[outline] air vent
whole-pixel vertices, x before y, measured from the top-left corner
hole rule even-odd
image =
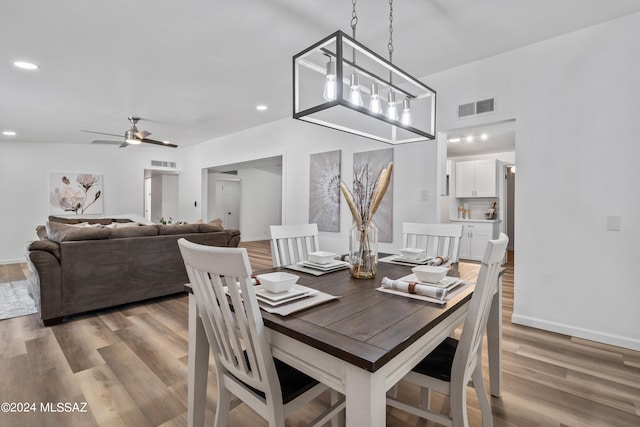
[[[230,171],[226,171],[221,173],[233,175],[238,175],[238,171],[236,170],[232,170]]]
[[[172,162],[162,161],[152,160],[151,162],[151,166],[159,167],[176,168],[176,162]]]
[[[479,114],[489,113],[495,111],[495,99],[493,98],[483,100],[459,105],[458,108],[458,117],[460,118],[467,117]]]
[[[475,103],[471,103],[459,105],[458,110],[458,116],[460,117],[464,117],[472,115],[476,114],[475,113]]]
[[[494,99],[492,98],[476,102],[476,114],[480,114],[494,111]]]

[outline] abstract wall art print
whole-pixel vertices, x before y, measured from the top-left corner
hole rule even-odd
[[[102,175],[80,173],[64,173],[50,172],[50,212],[53,214],[75,214],[80,215],[99,214],[103,214],[103,204],[104,196]]]
[[[329,152],[310,154],[310,179],[309,202],[309,223],[317,223],[319,231],[340,232],[340,191],[341,149]]]

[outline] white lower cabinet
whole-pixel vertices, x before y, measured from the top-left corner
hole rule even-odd
[[[484,222],[462,221],[450,221],[456,223],[461,222],[463,225],[463,233],[460,243],[459,258],[462,259],[479,261],[481,260],[488,241],[498,237],[498,222]]]

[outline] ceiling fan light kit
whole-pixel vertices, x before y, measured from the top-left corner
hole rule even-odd
[[[293,118],[328,127],[390,144],[398,144],[435,139],[436,92],[392,63],[393,42],[392,35],[393,6],[390,0],[389,61],[355,40],[355,25],[357,21],[354,2],[354,11],[352,19],[353,38],[339,30],[297,54],[293,58]]]

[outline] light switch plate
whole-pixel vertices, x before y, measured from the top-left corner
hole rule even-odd
[[[607,216],[607,231],[620,231],[621,229],[621,216]]]

